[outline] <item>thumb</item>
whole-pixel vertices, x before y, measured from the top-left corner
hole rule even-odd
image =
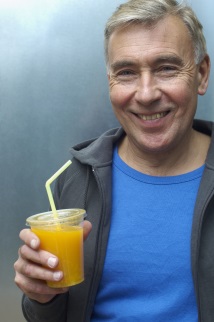
[[[86,240],[92,229],[92,225],[89,221],[85,220],[83,223],[83,236],[84,240]]]

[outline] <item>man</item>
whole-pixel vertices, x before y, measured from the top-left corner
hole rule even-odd
[[[84,225],[85,249],[85,280],[82,284],[66,289],[51,289],[46,286],[45,280],[61,279],[63,273],[53,269],[57,266],[57,257],[39,249],[39,239],[28,230],[21,231],[20,236],[24,243],[19,252],[19,258],[15,264],[16,276],[15,281],[24,293],[23,302],[24,315],[28,321],[78,321],[133,321],[214,322],[214,316],[214,199],[213,195],[214,189],[214,148],[211,138],[212,122],[193,121],[197,106],[197,96],[205,94],[208,84],[210,65],[201,25],[190,7],[172,0],[131,0],[119,7],[108,21],[105,32],[106,60],[111,100],[114,111],[122,127],[108,131],[99,138],[80,144],[72,149],[73,164],[58,180],[55,191],[56,208],[84,207],[88,215]]]

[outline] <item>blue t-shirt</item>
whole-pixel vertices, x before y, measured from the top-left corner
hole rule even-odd
[[[95,304],[91,322],[98,322],[106,321],[117,322],[194,322],[198,321],[198,315],[191,270],[191,232],[193,213],[196,197],[204,166],[189,173],[177,176],[161,177],[146,175],[131,168],[122,161],[115,148],[113,160],[112,175],[112,221],[103,273]]]

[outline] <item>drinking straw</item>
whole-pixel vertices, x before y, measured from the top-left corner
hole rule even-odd
[[[45,185],[47,192],[50,204],[53,214],[54,218],[57,219],[58,217],[57,211],[55,205],[52,193],[50,187],[51,184],[64,170],[72,163],[71,160],[69,160],[52,176],[47,180]]]

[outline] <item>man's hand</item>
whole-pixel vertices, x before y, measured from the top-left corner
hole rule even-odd
[[[39,248],[40,244],[39,238],[29,229],[23,229],[20,233],[20,237],[24,244],[20,247],[18,252],[19,256],[17,260],[14,265],[15,273],[15,282],[20,289],[31,299],[35,300],[41,303],[47,303],[52,299],[58,294],[64,293],[68,291],[68,288],[51,288],[47,286],[46,281],[60,281],[63,277],[63,271],[54,271],[54,269],[58,263],[58,258],[52,254]],[[83,229],[84,241],[88,236],[92,227],[91,223],[88,221],[84,221]]]

